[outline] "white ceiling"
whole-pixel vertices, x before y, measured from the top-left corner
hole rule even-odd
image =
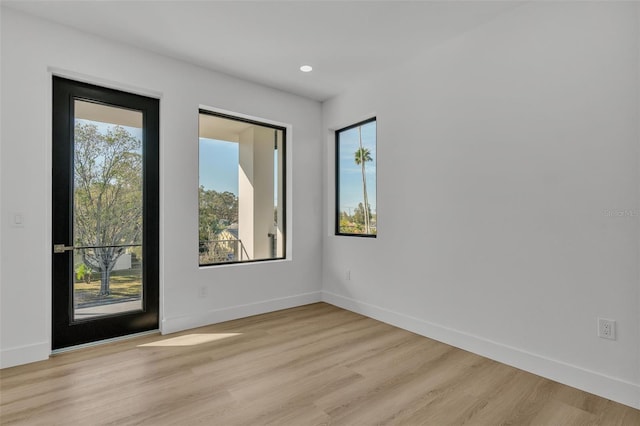
[[[136,46],[213,70],[321,101],[341,93],[345,88],[410,58],[418,51],[427,49],[486,22],[503,12],[518,5],[517,1],[247,1],[140,0],[120,1],[0,0],[8,7],[104,37]],[[301,73],[298,67],[308,63],[315,68],[312,73]]]

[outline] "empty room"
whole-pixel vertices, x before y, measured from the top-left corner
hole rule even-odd
[[[0,0],[0,425],[197,425],[640,425],[640,1],[138,1]]]

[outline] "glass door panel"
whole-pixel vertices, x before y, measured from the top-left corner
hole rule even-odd
[[[139,111],[103,105],[82,100],[75,100],[74,134],[73,221],[74,251],[72,284],[73,288],[74,321],[83,320],[142,309],[142,275],[143,183],[143,114]]]
[[[93,268],[94,263],[109,255],[105,253],[110,247],[88,248],[75,248],[74,253],[74,274],[73,281],[74,321],[81,321],[102,316],[142,310],[142,296],[143,291],[142,280],[143,270],[142,245],[126,245],[112,248],[121,252],[112,269],[103,275],[101,271],[96,272]],[[109,294],[101,293],[104,283],[108,283]]]

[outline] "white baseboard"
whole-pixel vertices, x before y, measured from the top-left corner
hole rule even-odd
[[[304,305],[321,302],[321,291],[286,297],[213,310],[199,315],[187,315],[163,320],[161,326],[161,334],[166,334],[231,320]],[[47,360],[51,353],[50,341],[6,349],[0,351],[0,368],[7,368],[39,361]]]
[[[48,359],[51,352],[50,342],[43,342],[39,343],[12,348],[1,350],[0,352],[0,368],[7,368],[15,366],[44,360]]]
[[[185,315],[171,318],[167,318],[162,321],[161,328],[162,334],[168,334],[176,332],[232,320],[275,311],[305,305],[322,301],[321,296],[321,292],[317,291],[298,295],[268,300],[247,304],[211,310],[202,314],[192,315]]]
[[[635,408],[640,409],[640,385],[605,375],[533,353],[429,322],[384,308],[330,292],[322,291],[322,301],[421,335],[474,353],[517,368]]]

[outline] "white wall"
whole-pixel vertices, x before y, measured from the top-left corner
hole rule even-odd
[[[51,68],[96,83],[161,97],[161,329],[166,332],[316,301],[320,299],[322,209],[318,195],[321,187],[321,166],[317,160],[322,154],[321,133],[321,105],[315,102],[211,72],[167,58],[84,34],[3,8],[1,19],[1,197],[2,201],[0,255],[1,262],[0,363],[2,367],[44,359],[50,354],[51,248]],[[198,149],[198,109],[201,104],[291,125],[292,135],[288,204],[296,216],[289,216],[292,255],[290,261],[198,269],[197,224]],[[26,221],[21,228],[11,227],[13,212],[22,212]],[[204,286],[207,297],[199,299],[200,288]]]
[[[639,180],[639,5],[635,3],[571,2],[567,3],[536,3],[522,6],[431,51],[417,53],[414,59],[323,104],[325,129],[336,129],[375,114],[378,119],[378,239],[334,237],[334,140],[331,131],[325,137],[324,300],[583,389],[640,408]],[[596,317],[615,318],[619,329],[616,342],[596,337]]]
[[[0,367],[47,358],[50,350],[50,261],[51,69],[124,89],[161,96],[161,270],[162,328],[166,332],[317,300],[323,271],[324,300],[640,408],[640,275],[639,74],[639,5],[602,3],[528,4],[416,58],[374,81],[366,82],[324,105],[324,128],[320,124],[320,106],[316,103],[1,9],[0,203]],[[201,269],[197,268],[197,112],[199,104],[292,124],[293,183],[289,184],[293,226],[292,261]],[[320,129],[338,128],[368,117],[373,113],[378,116],[378,239],[333,237],[333,136]],[[596,338],[596,316],[615,318],[619,324],[616,342]],[[14,211],[24,213],[24,227],[10,226]],[[605,211],[629,211],[635,215],[608,216]],[[323,209],[316,194],[324,183]],[[324,153],[324,181],[317,159]],[[209,290],[206,299],[197,298],[201,286]]]

